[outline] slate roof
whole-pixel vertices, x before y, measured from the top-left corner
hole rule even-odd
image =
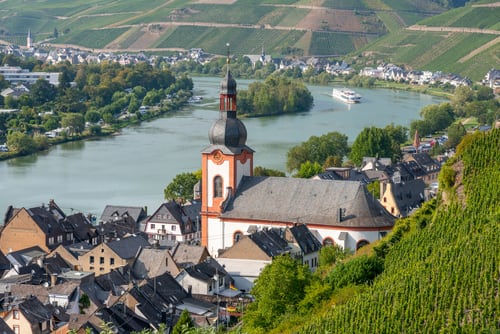
[[[258,177],[244,176],[241,181],[234,197],[230,199],[225,211],[221,215],[221,219],[232,219],[255,220],[312,224],[325,227],[360,228],[392,227],[394,223],[394,218],[388,214],[384,208],[378,203],[360,182],[354,181],[312,180],[295,178],[273,177]],[[342,215],[338,214],[342,208]]]
[[[0,317],[0,334],[15,334],[15,333],[3,319],[3,318]]]
[[[304,224],[298,224],[288,229],[289,230],[298,246],[299,246],[303,254],[308,254],[312,253],[317,252],[321,249],[322,245],[320,241],[312,234],[308,227]]]
[[[131,236],[126,238],[112,241],[106,244],[118,255],[123,259],[131,259],[135,257],[140,249],[141,248],[151,246],[148,241],[141,236]]]
[[[170,258],[170,254],[168,249],[164,248],[142,248],[135,261],[132,267],[132,272],[136,278],[140,278],[153,277],[159,276],[163,274],[167,271],[167,262]]]
[[[66,217],[66,222],[71,226],[75,240],[75,242],[88,241],[92,238],[97,236],[96,229],[88,219],[81,213],[77,213]]]
[[[108,221],[112,221],[118,218],[124,218],[131,217],[135,223],[139,223],[142,219],[146,218],[147,215],[144,208],[140,207],[126,206],[106,205],[106,206],[101,215],[100,220],[105,222]]]
[[[424,202],[424,198],[425,182],[421,179],[417,179],[409,181],[398,183],[392,185],[392,192],[397,205],[402,216],[407,216],[411,211],[413,209],[420,206]]]
[[[38,246],[34,246],[32,247],[13,252],[7,254],[6,257],[12,265],[22,267],[29,265],[34,260],[42,257],[48,254]]]
[[[39,324],[50,320],[52,317],[51,311],[47,309],[42,302],[35,297],[30,297],[19,304],[19,310],[24,316],[31,324]]]
[[[195,265],[199,263],[204,260],[203,255],[209,253],[204,246],[198,246],[181,243],[178,243],[173,252],[172,257],[179,266],[184,268],[185,267]]]
[[[274,257],[288,252],[292,249],[289,246],[287,241],[283,238],[282,238],[277,229],[265,229],[254,233],[249,235],[248,234],[248,238],[253,241],[255,245],[256,245],[270,257]]]
[[[210,282],[217,274],[226,276],[228,274],[223,267],[219,263],[212,259],[206,259],[208,260],[191,267],[189,267],[184,269],[190,276],[201,281],[206,282]]]

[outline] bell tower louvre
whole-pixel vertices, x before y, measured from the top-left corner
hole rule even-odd
[[[210,239],[221,238],[224,232],[218,217],[223,212],[225,204],[235,192],[243,176],[253,176],[253,150],[246,145],[247,133],[246,128],[242,121],[237,118],[237,84],[230,71],[230,64],[229,43],[228,48],[227,57],[226,74],[220,84],[219,107],[219,118],[214,122],[209,131],[209,137],[210,145],[202,151],[202,166],[201,215],[202,245],[208,246]]]

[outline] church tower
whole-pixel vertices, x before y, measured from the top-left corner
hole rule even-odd
[[[32,48],[32,43],[33,43],[30,29],[29,29],[27,37],[27,41],[26,46],[28,49],[31,48]]]
[[[224,211],[224,206],[234,194],[243,176],[251,176],[253,172],[253,150],[246,145],[247,133],[245,126],[237,117],[236,103],[237,99],[236,82],[231,74],[230,69],[229,45],[228,44],[227,69],[225,77],[220,84],[219,107],[219,117],[213,124],[209,132],[210,145],[202,151],[202,184],[201,197],[202,245],[206,246],[211,253],[227,245],[224,239],[224,227],[218,216]]]

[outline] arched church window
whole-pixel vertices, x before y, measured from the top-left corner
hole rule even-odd
[[[240,241],[243,236],[243,233],[239,231],[236,231],[233,235],[233,243],[238,243],[236,242]]]
[[[364,239],[359,241],[358,241],[356,245],[356,250],[360,249],[360,248],[369,244],[370,243],[366,240]]]
[[[216,176],[214,179],[214,197],[222,197],[222,177],[220,176]]]
[[[328,237],[324,239],[323,242],[323,246],[333,246],[335,243],[332,238]]]

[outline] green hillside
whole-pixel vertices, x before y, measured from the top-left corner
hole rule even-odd
[[[500,128],[488,133],[477,133],[466,138],[458,148],[457,155],[446,164],[440,175],[440,186],[441,192],[436,210],[428,208],[426,213],[417,215],[414,219],[400,220],[392,233],[374,248],[376,255],[385,257],[384,272],[377,277],[371,286],[359,289],[350,288],[349,292],[364,291],[344,298],[346,302],[333,303],[327,310],[316,313],[308,323],[292,331],[299,333],[498,333],[500,329],[500,177]]]
[[[192,31],[184,27],[200,27],[207,30],[206,37],[220,33],[225,39],[231,39],[231,32],[239,27],[237,39],[240,45],[233,48],[235,54],[242,54],[264,46],[267,52],[275,56],[288,55],[291,49],[295,55],[343,55],[353,52],[394,28],[394,21],[402,27],[422,19],[443,12],[447,9],[436,0],[403,1],[383,0],[266,0],[211,1],[197,0],[176,0],[172,1],[152,0],[118,0],[32,1],[29,6],[16,0],[5,0],[0,2],[0,38],[6,42],[23,41],[29,28],[36,41],[57,44],[72,44],[91,49],[109,49],[133,51],[133,45],[140,45],[140,49],[151,50],[159,48],[180,48],[201,47],[210,53],[221,53],[220,44],[194,37]],[[292,37],[283,38],[283,32],[288,32]],[[56,39],[54,35],[56,29],[58,33]],[[102,29],[110,33],[102,33]]]
[[[29,6],[17,0],[0,0],[0,41],[24,45],[29,29],[36,43],[45,43],[57,46],[74,45],[87,49],[132,52],[142,51],[159,52],[197,47],[214,54],[222,54],[228,41],[235,55],[258,53],[264,46],[266,53],[275,57],[290,56],[355,56],[358,67],[374,64],[380,61],[397,63],[415,69],[455,72],[476,80],[482,79],[487,70],[498,66],[500,56],[500,20],[500,6],[491,6],[496,0],[470,0],[465,7],[453,8],[465,0],[219,0],[215,3],[207,0],[119,0],[31,1]]]

